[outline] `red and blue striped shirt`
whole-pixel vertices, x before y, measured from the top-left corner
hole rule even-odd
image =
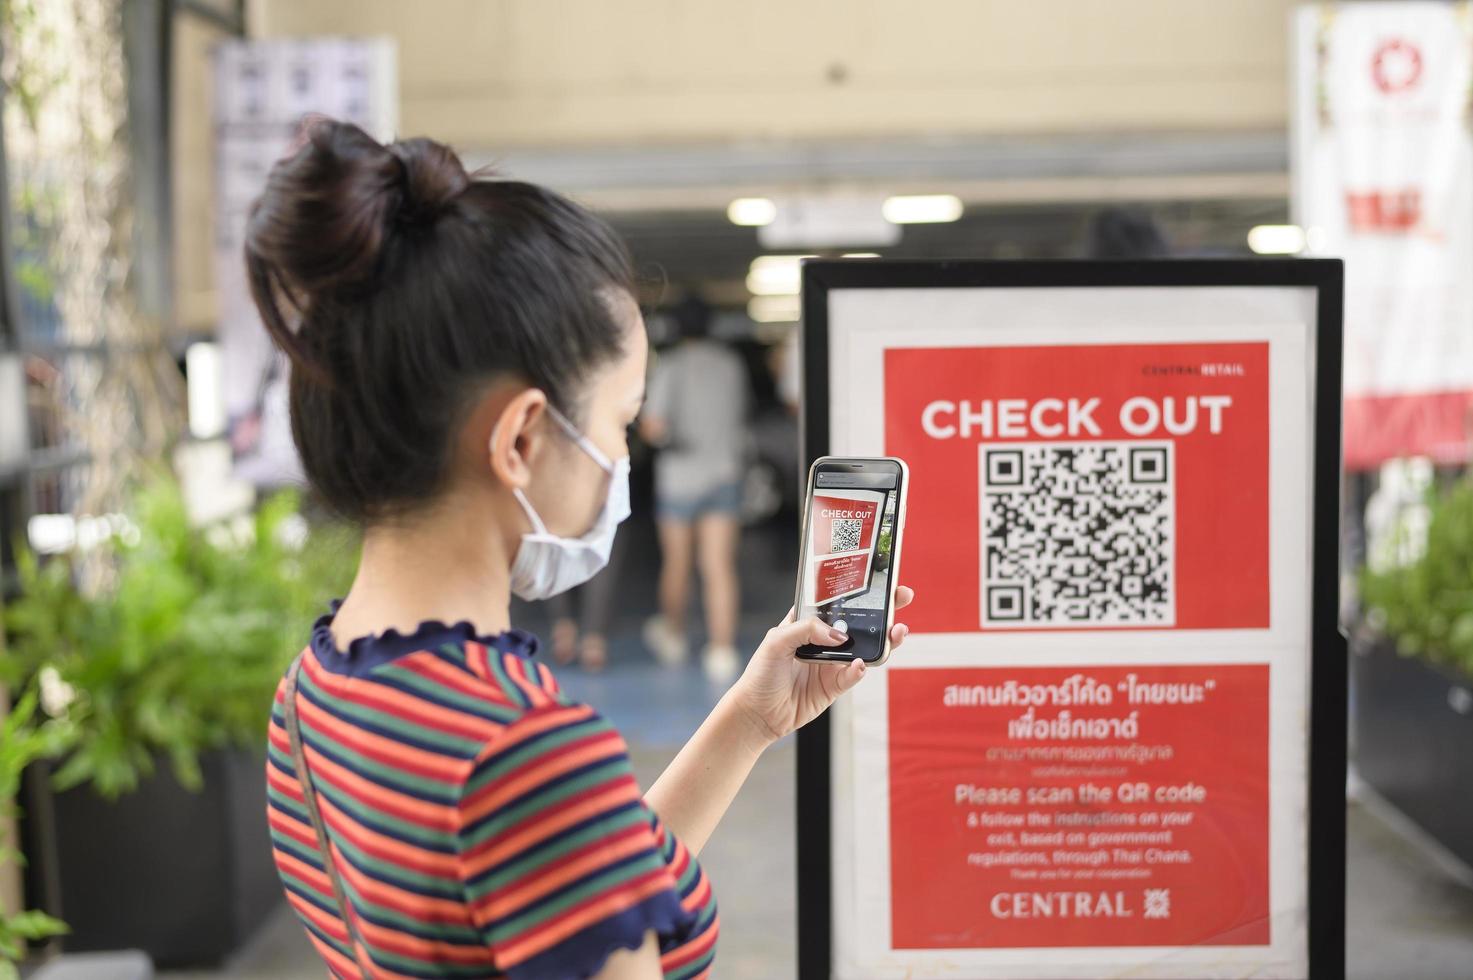
[[[298,677],[297,707],[305,755],[339,874],[375,978],[585,978],[597,972],[614,949],[638,947],[649,930],[658,934],[665,978],[682,980],[709,977],[718,927],[713,890],[695,859],[644,804],[622,736],[592,708],[566,698],[547,667],[533,660],[536,638],[519,630],[478,638],[469,624],[426,624],[409,636],[394,632],[353,642],[346,654],[336,649],[326,616],[319,620]],[[275,860],[289,902],[335,978],[361,978],[303,799],[284,724],[284,681],[272,710],[267,760],[268,814]]]

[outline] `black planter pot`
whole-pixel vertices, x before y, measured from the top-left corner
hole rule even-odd
[[[1393,643],[1383,640],[1357,648],[1352,665],[1356,680],[1354,718],[1357,767],[1360,775],[1370,786],[1463,861],[1473,867],[1473,678],[1419,659],[1399,655]]]
[[[28,895],[71,927],[60,943],[67,952],[126,949],[144,950],[160,968],[218,964],[245,941],[282,899],[271,855],[266,809],[264,756],[255,752],[228,750],[209,753],[200,759],[205,785],[198,794],[182,788],[163,759],[136,791],[107,802],[86,786],[58,793],[46,789],[49,770],[29,773],[22,835],[30,861],[27,877]]]

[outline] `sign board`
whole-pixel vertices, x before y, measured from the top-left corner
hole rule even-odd
[[[900,618],[913,630],[904,648],[799,737],[799,943],[802,980],[917,978],[1330,978],[1343,975],[1345,653],[1337,622],[1341,263],[1328,259],[1140,263],[808,262],[803,269],[805,455],[899,455],[911,468],[904,579],[918,597]]]
[[[1423,454],[1443,463],[1467,462],[1473,413],[1473,228],[1473,14],[1467,2],[1357,2],[1300,6],[1294,20],[1293,205],[1295,220],[1305,228],[1311,253],[1342,257],[1346,265],[1344,462],[1352,470],[1372,469],[1391,458]]]

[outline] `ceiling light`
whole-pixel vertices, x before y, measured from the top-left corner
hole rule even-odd
[[[746,281],[748,291],[756,296],[795,295],[799,292],[801,281],[800,263],[802,259],[815,257],[810,255],[771,255],[756,257],[751,263]]]
[[[1296,254],[1304,250],[1306,243],[1306,236],[1303,229],[1296,225],[1261,225],[1253,228],[1248,232],[1247,241],[1250,249],[1257,254],[1271,255]]]
[[[727,217],[734,224],[740,226],[764,226],[769,224],[776,218],[777,208],[773,201],[766,198],[737,198],[730,203],[727,210]]]
[[[895,224],[931,223],[951,222],[958,220],[964,210],[961,200],[953,195],[913,195],[909,196],[894,196],[886,199],[882,207],[883,216],[888,221]]]
[[[851,253],[843,253],[841,257],[847,259],[872,259],[881,257],[879,253],[869,252],[855,252]]]

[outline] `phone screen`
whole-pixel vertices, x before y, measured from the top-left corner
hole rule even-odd
[[[798,617],[814,616],[848,634],[850,640],[836,647],[806,646],[799,651],[802,656],[829,655],[844,659],[879,660],[885,645],[901,473],[899,466],[889,460],[839,461],[819,464],[807,502],[806,534],[803,542]]]

